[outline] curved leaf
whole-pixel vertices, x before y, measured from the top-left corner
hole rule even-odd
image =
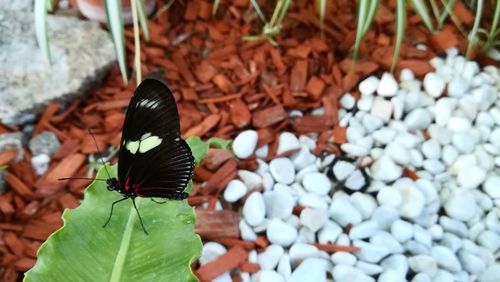
[[[128,80],[126,61],[125,41],[122,8],[122,0],[109,1],[111,0],[104,0],[107,19],[112,39],[114,43],[118,62],[120,71],[124,82],[126,84]]]
[[[48,41],[47,24],[46,22],[48,5],[52,2],[51,1],[41,0],[35,0],[34,5],[34,23],[37,42],[42,52],[43,56],[46,65],[50,70],[51,66],[51,56],[49,43]]]
[[[136,198],[136,203],[149,235],[144,234],[131,200],[125,200],[115,205],[111,221],[106,228],[102,228],[103,223],[107,220],[112,203],[123,198],[118,192],[109,192],[104,181],[94,181],[85,191],[84,200],[79,207],[73,210],[66,210],[63,214],[64,226],[49,237],[39,250],[37,264],[26,273],[24,281],[187,281],[197,281],[191,270],[191,264],[201,252],[201,240],[194,232],[194,224],[195,216],[193,208],[189,207],[186,201],[168,201],[162,205],[145,198]],[[101,169],[96,178],[107,178],[106,170]],[[116,166],[107,166],[108,171],[116,176]]]
[[[405,5],[406,0],[397,0],[396,11],[396,31],[395,46],[391,67],[391,72],[394,72],[398,59],[400,52],[401,47],[403,40],[404,35],[406,26],[406,12]]]

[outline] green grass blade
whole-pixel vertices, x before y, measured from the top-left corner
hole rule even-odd
[[[54,3],[53,1],[55,0],[46,0],[46,10],[50,12],[52,12],[54,8]]]
[[[363,31],[364,31],[365,26],[365,22],[367,19],[367,15],[369,11],[370,4],[370,0],[360,0],[357,5],[356,24],[356,34],[355,43],[353,49],[353,54],[356,58],[359,52],[359,47],[365,34]]]
[[[257,14],[260,18],[263,21],[261,22],[267,23],[267,21],[261,9],[260,8],[259,3],[258,5],[257,0],[250,0],[251,3],[255,10]]]
[[[125,41],[123,20],[122,5],[122,0],[105,0],[105,5],[108,22],[109,27],[112,39],[114,43],[115,49],[120,70],[122,77],[124,83],[127,84],[128,78],[126,66],[126,62]]]
[[[477,44],[479,40],[477,36],[478,31],[480,26],[479,27],[482,16],[483,4],[483,0],[478,0],[477,3],[476,14],[474,22],[472,29],[469,34],[468,39],[468,44],[466,53],[466,57],[469,58],[471,54],[473,46]]]
[[[325,17],[326,3],[327,3],[326,0],[317,0],[318,11],[320,19],[320,25],[322,34],[323,34],[324,24]]]
[[[421,0],[410,0],[412,4],[412,7],[422,20],[424,24],[427,28],[429,31],[434,32],[435,30],[433,26],[429,10],[425,2]]]
[[[381,1],[379,0],[371,0],[373,1],[368,1],[369,3],[369,7],[367,12],[365,15],[364,25],[363,27],[362,36],[364,39],[364,37],[370,28],[371,24],[372,24],[377,12]]]
[[[292,2],[292,0],[283,0],[282,6],[280,8],[278,12],[279,12],[278,18],[277,20],[277,24],[280,25],[281,25],[285,18],[290,6]]]
[[[141,0],[131,0],[131,6],[133,23],[134,39],[134,64],[136,80],[136,84],[139,85],[142,80],[141,58],[140,45],[140,40],[138,18],[138,11],[137,7],[141,5],[139,2],[144,2]]]
[[[124,198],[119,192],[107,190],[105,181],[95,181],[85,190],[84,199],[78,208],[64,211],[63,216],[64,226],[50,236],[46,242],[39,249],[35,266],[25,274],[24,282],[49,281],[53,282],[74,281],[119,281],[123,282],[170,281],[198,281],[191,269],[191,263],[200,255],[202,246],[200,238],[194,231],[195,213],[193,208],[188,205],[187,201],[168,201],[163,204],[157,204],[147,198],[136,197],[135,201],[149,235],[143,232],[136,212],[130,198],[115,205],[111,220],[105,229],[102,226],[110,214],[111,203]],[[116,166],[106,166],[111,176],[116,177]],[[97,178],[108,178],[106,171],[102,169],[97,173]]]
[[[391,68],[391,72],[393,72],[396,66],[400,52],[400,50],[402,43],[405,31],[406,25],[406,7],[405,9],[406,0],[397,0],[396,11],[396,30],[395,47],[392,62]]]
[[[46,65],[50,70],[51,66],[51,56],[49,44],[48,40],[47,23],[46,21],[47,17],[47,0],[35,0],[34,5],[34,18],[36,38],[40,49],[41,49],[42,54]]]
[[[149,41],[150,36],[149,32],[149,28],[147,15],[146,13],[144,0],[139,0],[141,1],[137,1],[137,6],[136,4],[137,9],[137,13],[139,17],[139,21],[141,28],[143,32],[143,36],[146,41]]]
[[[218,9],[220,2],[220,0],[215,0],[213,1],[212,16],[214,16],[215,15]]]
[[[438,20],[438,30],[441,29],[444,23],[450,14],[452,14],[452,9],[456,3],[456,0],[443,0],[441,1],[444,7],[443,11],[440,16]]]
[[[494,14],[491,25],[491,28],[488,36],[489,38],[487,39],[492,41],[495,39],[498,34],[500,30],[499,22],[500,20],[500,1],[497,0],[496,2]]]

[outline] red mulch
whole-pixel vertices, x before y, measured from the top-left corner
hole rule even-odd
[[[316,154],[324,150],[339,154],[338,145],[345,142],[345,130],[337,126],[338,98],[348,90],[358,97],[356,85],[364,77],[385,71],[391,66],[394,31],[394,0],[385,2],[376,17],[375,22],[361,46],[361,58],[354,65],[349,55],[355,36],[355,13],[354,0],[328,1],[323,37],[319,29],[321,25],[315,12],[314,1],[297,0],[288,15],[277,41],[279,46],[275,47],[265,40],[248,42],[242,40],[243,36],[258,34],[262,26],[248,0],[222,1],[215,18],[211,16],[213,0],[177,1],[169,10],[150,22],[151,42],[142,42],[142,73],[165,79],[174,93],[179,108],[183,137],[193,136],[231,138],[243,129],[252,128],[258,129],[259,145],[270,144],[269,159],[276,156],[276,136],[279,131],[285,129],[299,134],[311,132],[320,133]],[[36,178],[31,167],[29,150],[21,161],[14,163],[15,153],[10,151],[0,153],[0,165],[9,164],[9,171],[4,177],[13,189],[0,196],[0,274],[2,281],[17,281],[35,262],[37,249],[46,238],[62,224],[60,217],[63,209],[76,207],[86,185],[80,181],[58,182],[59,177],[85,176],[88,169],[87,155],[98,152],[85,128],[93,130],[100,148],[119,145],[124,113],[135,87],[133,79],[127,86],[123,84],[116,66],[101,86],[93,90],[87,99],[74,102],[63,109],[58,103],[49,104],[37,123],[33,135],[45,130],[53,131],[62,143],[45,175]],[[223,202],[224,211],[214,211],[216,203],[226,183],[235,177],[237,168],[254,169],[257,165],[255,157],[238,162],[231,158],[212,155],[196,170],[194,193],[188,200],[194,207],[207,203],[207,209],[199,209],[196,229],[204,239],[214,240],[228,246],[228,254],[196,270],[204,282],[228,270],[239,268],[243,271],[256,272],[259,266],[246,262],[248,250],[256,248],[261,251],[268,243],[263,236],[255,242],[239,241],[238,220],[233,208]],[[453,25],[449,24],[439,33],[432,35],[423,26],[419,18],[411,14],[396,74],[403,68],[411,68],[419,77],[432,69],[427,60],[451,46],[457,46],[463,51],[467,43]],[[306,111],[324,106],[325,115],[289,118],[286,110],[295,109]],[[455,10],[465,26],[470,26],[472,14],[460,3]],[[133,59],[133,46],[132,31],[129,27],[126,34],[130,66]],[[338,250],[356,251],[351,246],[317,245],[321,249],[330,252]],[[264,11],[271,13],[275,1],[265,1]],[[423,52],[414,46],[419,43],[429,44],[429,50]],[[0,134],[17,130],[0,124]]]

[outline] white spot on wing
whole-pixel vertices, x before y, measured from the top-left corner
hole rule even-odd
[[[128,141],[126,145],[126,148],[130,153],[135,154],[139,148],[140,144],[141,141]]]
[[[161,144],[162,140],[162,139],[156,136],[151,136],[140,142],[139,151],[140,153],[144,153],[156,147]]]
[[[159,104],[159,100],[155,100],[143,99],[138,102],[136,107],[138,108],[142,107],[148,109],[155,109],[157,108]]]

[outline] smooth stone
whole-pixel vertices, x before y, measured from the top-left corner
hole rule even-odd
[[[260,159],[256,159],[258,166],[256,170],[254,172],[261,176],[262,177],[264,177],[264,175],[269,173],[269,164],[264,161]]]
[[[448,216],[463,221],[467,221],[471,219],[475,215],[477,211],[477,205],[475,201],[474,197],[472,193],[468,191],[463,191],[457,190],[449,196],[444,203],[444,208]]]
[[[476,146],[477,140],[473,136],[466,132],[463,132],[459,133],[453,134],[452,139],[452,143],[453,145],[460,153],[467,154],[472,152]]]
[[[361,120],[362,125],[363,125],[367,132],[368,133],[370,133],[382,127],[384,123],[383,120],[377,117],[373,116],[369,114],[365,114]]]
[[[380,206],[375,209],[375,210],[372,215],[371,219],[372,219],[378,222],[380,229],[385,230],[389,228],[393,222],[399,219],[399,214],[397,210],[393,207],[387,206]]]
[[[397,208],[397,207],[401,205],[402,201],[402,196],[400,192],[396,189],[390,186],[384,186],[377,194],[377,200],[380,205],[385,205]]]
[[[267,144],[260,147],[255,150],[255,154],[258,159],[265,159],[267,156],[269,151],[269,147]]]
[[[332,275],[335,282],[354,282],[352,281],[361,282],[375,282],[375,279],[363,273],[363,272],[352,266],[339,264],[341,265],[337,265],[333,268]]]
[[[358,89],[363,96],[372,95],[377,89],[379,85],[380,81],[377,77],[373,76],[370,76],[368,77],[359,83]]]
[[[446,82],[434,72],[430,72],[425,75],[423,82],[423,85],[424,89],[428,95],[435,98],[439,97],[443,93],[446,86]]]
[[[254,241],[257,239],[257,235],[252,228],[247,224],[245,220],[241,219],[243,220],[240,220],[239,225],[240,235],[243,240],[250,241]]]
[[[415,76],[412,70],[407,68],[405,68],[400,71],[400,76],[399,78],[401,82],[411,81],[411,80],[415,79]]]
[[[261,193],[257,192],[253,192],[246,200],[243,209],[243,216],[248,224],[252,226],[257,226],[263,222],[266,214],[266,209],[264,200]]]
[[[355,144],[349,143],[343,143],[345,144],[341,144],[341,149],[348,155],[359,157],[368,155],[369,151],[369,147],[367,147]]]
[[[438,269],[438,270],[435,276],[433,277],[434,281],[445,282],[455,282],[454,276],[449,272],[441,269]]]
[[[404,96],[400,95],[390,98],[392,99],[390,100],[393,107],[393,119],[397,120],[401,120],[402,116],[403,118],[404,110]]]
[[[256,147],[258,138],[258,133],[254,130],[245,130],[238,135],[234,140],[232,146],[233,151],[236,156],[240,159],[246,159],[252,155]]]
[[[285,282],[285,280],[282,275],[281,275],[275,271],[271,270],[261,270],[259,273],[259,282]]]
[[[380,266],[376,264],[369,263],[362,261],[357,261],[356,265],[356,268],[360,270],[366,274],[372,276],[379,274],[383,271],[383,268]]]
[[[432,245],[432,237],[430,233],[418,224],[414,224],[413,227],[413,234],[414,240],[425,245],[425,246],[430,248]]]
[[[43,131],[29,140],[29,147],[31,152],[33,156],[37,156],[43,154],[50,156],[54,154],[61,145],[58,138],[53,132],[49,131]]]
[[[412,282],[432,282],[431,277],[428,275],[424,273],[417,273],[413,278],[411,281]]]
[[[214,242],[208,242],[204,244],[202,249],[202,253],[199,259],[200,264],[203,265],[209,262],[214,260],[218,257],[226,253],[227,252],[226,248],[222,245],[218,243]]]
[[[350,201],[353,206],[359,211],[362,216],[363,219],[367,219],[372,215],[374,211],[377,207],[377,205],[376,201],[371,195],[359,192],[354,192],[350,197]],[[346,183],[347,184],[348,180]]]
[[[40,176],[42,175],[48,170],[51,159],[50,159],[49,155],[45,154],[38,154],[40,155],[33,156],[31,159],[31,163],[34,171],[36,175]]]
[[[431,113],[429,111],[422,108],[417,108],[406,115],[404,121],[410,130],[424,129],[428,127],[431,123],[433,118],[432,117]]]
[[[304,208],[301,213],[300,216],[300,221],[302,225],[307,227],[311,230],[315,232],[322,228],[326,223],[328,220],[328,213],[326,209],[320,209]]]
[[[338,160],[334,165],[332,169],[332,172],[335,177],[337,181],[342,181],[346,180],[348,176],[352,174],[355,171],[356,167],[354,164],[348,161],[340,160]]]
[[[451,146],[448,145],[443,147],[442,158],[445,164],[449,166],[453,164],[458,157],[459,155],[458,151],[452,146]]]
[[[357,260],[356,256],[350,253],[346,252],[339,251],[332,254],[330,258],[332,262],[336,265],[345,265],[354,266],[357,261]]]
[[[434,257],[426,255],[418,255],[414,256],[408,257],[408,263],[410,268],[415,272],[420,273],[424,273],[432,277],[433,276],[437,273],[438,267],[437,261]]]
[[[393,187],[399,190],[402,196],[402,204],[397,208],[401,216],[407,218],[415,218],[419,216],[422,212],[424,208],[425,204],[425,197],[421,190],[416,186],[415,182],[406,178],[402,178],[394,183]]]
[[[289,132],[282,132],[279,137],[278,144],[278,146],[276,154],[279,155],[283,154],[283,153],[298,149],[300,148],[300,144],[298,138],[293,134]]]
[[[229,182],[224,191],[224,192],[223,196],[226,202],[232,203],[237,201],[243,197],[247,192],[247,188],[243,182],[239,180],[235,179]]]
[[[287,280],[287,282],[326,282],[327,272],[330,270],[331,264],[330,262],[323,259],[317,258],[307,258],[295,269]],[[341,282],[340,280],[336,282]]]
[[[472,128],[472,126],[471,121],[464,117],[452,116],[449,120],[447,124],[447,128],[454,132],[466,132]]]
[[[406,276],[408,272],[409,268],[408,261],[405,255],[399,254],[393,254],[383,259],[381,263],[380,262],[381,267],[385,270],[393,270],[399,273],[404,276]]]
[[[354,240],[353,243],[354,246],[359,248],[360,250],[356,253],[355,254],[358,258],[360,260],[370,263],[377,263],[383,258],[387,256],[390,252],[390,250],[384,246],[376,245],[364,241],[358,240]]]
[[[500,281],[500,264],[499,262],[495,262],[494,264],[488,266],[488,268],[478,277],[478,281],[481,282],[495,282]]]
[[[498,127],[491,132],[489,139],[490,143],[496,146],[496,147],[500,147],[500,128]]]
[[[313,245],[304,243],[294,243],[290,248],[288,252],[290,259],[292,263],[312,257],[317,257],[321,254],[320,253],[319,249]]]
[[[403,123],[395,124],[397,123],[391,123],[392,126],[396,126],[400,125],[404,128],[399,129],[399,131],[401,131],[395,139],[394,142],[398,143],[404,146],[408,149],[412,149],[416,147],[422,140],[423,138],[407,132],[407,128],[405,124]]]
[[[301,169],[295,176],[295,180],[297,183],[301,183],[305,175],[306,175],[312,172],[317,172],[318,170],[318,166],[315,165],[317,164],[311,164]]]
[[[388,144],[396,137],[397,132],[393,129],[386,127],[384,127],[380,129],[373,132],[372,135],[375,141],[383,145]]]
[[[447,92],[450,97],[460,97],[464,96],[467,91],[468,90],[470,85],[468,81],[459,76],[456,76],[450,81],[448,85]]]
[[[431,248],[431,254],[438,264],[440,266],[444,268],[453,272],[456,272],[461,270],[462,268],[460,262],[454,252],[448,248],[444,246],[440,246],[438,245]]]
[[[461,263],[461,264],[466,271],[473,274],[477,274],[481,273],[486,269],[486,265],[484,261],[479,257],[468,251],[464,250],[460,250],[458,253],[458,257]]]
[[[439,223],[443,228],[444,230],[452,233],[457,235],[461,237],[466,237],[468,234],[468,229],[466,225],[462,222],[456,219],[451,218],[446,216],[441,216],[439,219]]]
[[[315,163],[316,159],[316,157],[311,153],[310,149],[304,146],[302,146],[299,152],[298,152],[291,156],[291,159],[294,165],[296,171],[299,171],[306,167]]]
[[[410,160],[411,160],[409,152],[404,146],[399,143],[394,142],[390,142],[385,148],[385,152],[397,163],[402,165],[406,165],[409,164]]]
[[[433,111],[434,111],[436,125],[437,124],[441,126],[446,126],[448,122],[452,115],[452,114],[458,103],[456,99],[447,97],[443,97],[443,98],[438,99],[434,107]]]
[[[275,183],[274,179],[270,173],[268,172],[266,172],[262,177],[262,185],[264,189],[264,191],[268,191],[272,189]]]
[[[489,230],[483,230],[479,235],[477,239],[477,242],[482,246],[490,250],[494,253],[496,253],[500,246],[500,234],[499,236],[496,232]]]
[[[369,112],[372,107],[374,99],[374,97],[372,96],[362,96],[357,102],[357,106],[359,110],[367,112]]]
[[[356,103],[356,99],[349,93],[345,93],[340,100],[340,103],[344,109],[349,110],[350,110],[354,107]]]
[[[392,224],[390,228],[392,236],[399,242],[403,243],[409,240],[413,237],[413,228],[412,224],[406,221],[402,220],[397,220],[392,223]]]
[[[377,88],[377,94],[384,97],[390,97],[395,96],[398,90],[398,84],[394,77],[391,73],[383,73]]]
[[[343,230],[342,229],[338,224],[334,222],[329,220],[323,226],[319,231],[318,234],[318,241],[320,244],[324,244],[333,243],[337,241],[338,237],[342,234]]]
[[[306,174],[303,179],[302,182],[304,188],[308,191],[317,194],[321,196],[325,195],[329,193],[331,189],[331,183],[327,176],[325,174],[318,172],[311,172],[313,173]]]
[[[350,125],[346,130],[346,137],[348,142],[354,143],[358,140],[365,136],[366,133],[363,127],[362,126]]]
[[[426,255],[430,253],[430,249],[428,247],[421,243],[414,240],[410,240],[404,243],[404,247],[406,251],[406,253],[408,253],[412,255]]]
[[[248,190],[253,190],[261,187],[262,185],[262,177],[258,174],[254,172],[246,170],[238,170],[237,174],[240,180],[244,183]]]
[[[259,265],[262,270],[272,270],[277,266],[279,261],[281,257],[284,253],[284,250],[282,246],[278,245],[270,244],[272,245],[267,246],[265,250],[259,254],[258,253],[258,258],[257,260]]]
[[[293,227],[285,223],[279,219],[272,219],[269,223],[267,227],[266,234],[268,239],[271,243],[287,247],[291,245],[296,239],[298,234],[297,230]]]
[[[439,142],[434,139],[430,139],[422,143],[422,152],[426,158],[431,159],[439,159],[441,155],[441,147],[439,143]]]
[[[329,209],[329,214],[332,219],[337,223],[342,226],[346,226],[349,224],[355,225],[360,223],[362,220],[362,216],[360,212],[354,207],[348,199],[342,198],[335,198],[332,202]]]
[[[379,276],[377,281],[380,282],[406,282],[405,276],[393,270],[387,270],[382,273]]]
[[[277,182],[285,184],[291,184],[295,179],[295,169],[293,163],[287,158],[276,158],[270,162],[270,170],[271,174],[275,180]]]
[[[427,159],[423,161],[423,168],[430,173],[434,175],[440,174],[440,173],[444,172],[446,168],[444,164],[440,161],[436,159]]]
[[[472,189],[478,187],[486,178],[486,174],[482,169],[477,166],[472,166],[468,167],[464,167],[464,168],[459,170],[457,177],[458,182],[461,186],[465,188]]]
[[[500,176],[498,175],[491,175],[489,176],[488,176],[483,184],[482,189],[492,198],[496,199],[500,198]]]
[[[403,253],[404,250],[402,245],[389,233],[385,231],[376,231],[370,238],[370,243],[377,245],[383,246],[389,249],[390,253],[393,254],[399,253]]]
[[[391,102],[381,97],[375,97],[372,106],[370,113],[373,116],[375,116],[381,119],[385,122],[389,121],[392,115],[393,110],[392,106],[393,107]]]
[[[378,224],[376,221],[372,220],[368,220],[368,221],[363,222],[354,226],[350,231],[348,235],[351,239],[352,240],[363,239],[367,238],[371,236],[376,232],[378,228]]]
[[[402,174],[402,168],[395,163],[390,157],[383,155],[378,159],[374,162],[370,168],[372,177],[376,180],[387,182],[393,181],[399,178]]]
[[[313,193],[306,193],[303,195],[301,195],[298,201],[301,206],[306,207],[322,209],[328,209],[328,204],[323,197]]]
[[[279,186],[275,186],[275,190],[267,191],[263,194],[267,218],[271,219],[275,218],[284,219],[288,218],[292,213],[295,203],[294,199],[290,193],[288,187]]]
[[[280,259],[277,268],[278,273],[281,274],[286,280],[291,275],[292,271],[290,259],[288,254],[285,253]]]

